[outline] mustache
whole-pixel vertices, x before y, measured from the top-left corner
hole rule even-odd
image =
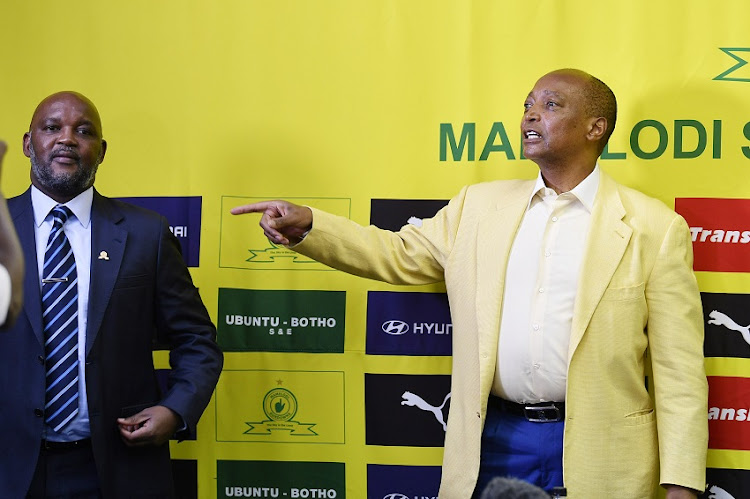
[[[60,156],[74,159],[79,161],[80,157],[78,152],[73,148],[63,146],[53,150],[50,157],[53,158]]]

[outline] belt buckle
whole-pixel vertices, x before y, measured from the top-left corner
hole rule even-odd
[[[561,420],[559,408],[553,404],[542,406],[524,406],[524,415],[529,422],[536,422],[540,423],[553,422],[557,422]],[[546,412],[547,410],[554,411],[554,417],[552,418],[547,417]],[[532,416],[532,414],[536,414],[536,416]]]

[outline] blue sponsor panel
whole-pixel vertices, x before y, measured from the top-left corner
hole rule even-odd
[[[447,295],[442,293],[371,291],[368,293],[366,342],[366,353],[376,355],[450,356],[452,352],[452,326]]]
[[[387,465],[367,464],[367,499],[437,499],[441,474],[441,466],[409,466]]]
[[[157,212],[167,219],[172,232],[181,243],[183,257],[188,267],[199,267],[202,200],[201,196],[193,196],[191,197],[125,197],[117,199]]]

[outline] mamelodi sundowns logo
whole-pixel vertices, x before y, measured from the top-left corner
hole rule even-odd
[[[345,312],[346,295],[344,291],[251,290],[243,289],[219,288],[217,332],[218,342],[224,351],[312,352],[317,353],[343,353],[344,344]]]
[[[709,438],[709,449],[750,450],[750,379],[743,377],[719,376],[708,376],[709,389],[708,412]]]
[[[344,443],[344,373],[339,371],[289,371],[233,370],[224,369],[216,389],[216,441],[231,442],[248,442]]]
[[[684,217],[690,228],[694,253],[694,270],[699,271],[732,272],[750,272],[750,199],[692,198],[676,198],[675,203],[675,211]]]
[[[269,242],[258,225],[261,215],[255,214],[236,216],[230,214],[228,210],[237,206],[267,200],[273,198],[222,196],[219,267],[258,270],[331,270],[330,268],[283,246],[279,246]],[[334,214],[350,218],[351,199],[338,198],[285,198],[297,204],[312,206]]]
[[[273,461],[235,461],[217,460],[217,495],[218,499],[241,497],[297,499],[342,499],[346,497],[345,474],[345,463],[329,462],[295,462]]]

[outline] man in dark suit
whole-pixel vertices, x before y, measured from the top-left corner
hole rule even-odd
[[[167,221],[156,213],[101,196],[93,187],[96,172],[106,153],[99,114],[91,101],[75,92],[61,92],[47,97],[38,105],[23,141],[24,154],[31,159],[31,188],[7,202],[26,258],[24,308],[14,328],[0,336],[0,438],[4,452],[0,453],[0,494],[3,498],[42,497],[128,498],[169,497],[173,495],[168,441],[173,435],[184,436],[194,429],[212,394],[224,360],[215,340],[216,332],[180,254],[179,243],[171,233]],[[166,394],[157,385],[151,349],[156,337],[170,345],[170,372]]]

